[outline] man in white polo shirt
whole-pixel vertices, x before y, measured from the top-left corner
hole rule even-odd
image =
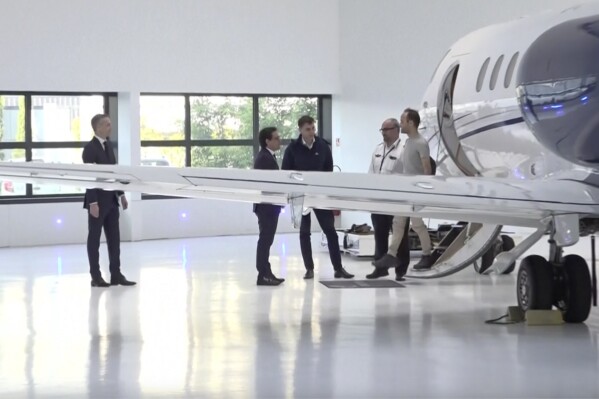
[[[389,118],[384,121],[381,126],[380,131],[383,137],[383,142],[376,147],[373,153],[371,163],[369,169],[369,173],[378,174],[401,174],[403,171],[403,166],[400,158],[402,150],[399,137],[400,129],[400,124],[398,120],[394,118]],[[375,246],[375,253],[374,257],[375,261],[379,260],[388,252],[389,242],[389,236],[392,226],[394,215],[371,214],[371,218],[374,230]],[[396,250],[397,254],[396,271],[396,279],[401,279],[405,273],[410,259],[408,233],[409,223],[404,234],[405,239],[401,240],[400,244]],[[389,275],[387,268],[376,268],[372,273],[367,275],[366,278],[373,279]]]

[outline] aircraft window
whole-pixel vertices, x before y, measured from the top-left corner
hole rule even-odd
[[[519,56],[519,52],[516,52],[512,57],[508,65],[506,72],[504,83],[504,87],[507,88],[509,87],[511,82],[517,61]]]
[[[490,62],[490,58],[487,58],[481,67],[478,77],[476,87],[476,91],[479,92],[481,91],[484,80],[488,66]]]
[[[490,90],[494,90],[496,85],[499,73],[504,57],[504,55],[501,55],[498,59],[493,69],[490,81],[490,85],[489,86]]]

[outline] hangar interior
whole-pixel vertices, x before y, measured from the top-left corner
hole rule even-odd
[[[121,261],[124,274],[139,284],[135,287],[90,288],[86,249],[87,217],[82,205],[82,188],[2,182],[0,195],[0,396],[9,398],[274,397],[599,397],[599,321],[595,307],[585,323],[552,326],[492,325],[484,322],[502,315],[515,301],[516,275],[479,275],[470,267],[452,276],[431,280],[407,279],[393,288],[332,289],[319,282],[333,279],[333,271],[316,222],[312,224],[316,279],[306,282],[298,235],[285,208],[270,255],[273,270],[287,281],[279,287],[257,287],[255,265],[258,225],[251,204],[127,193],[131,207],[121,213]],[[383,119],[400,116],[405,107],[420,109],[423,94],[437,65],[455,41],[478,28],[551,9],[561,10],[581,3],[569,0],[505,0],[500,4],[470,0],[401,0],[207,1],[181,0],[177,2],[108,0],[101,2],[39,1],[4,3],[1,14],[3,63],[0,79],[0,161],[80,162],[82,147],[93,135],[89,121],[97,112],[110,114],[119,165],[250,168],[258,148],[257,130],[269,125],[279,127],[285,148],[297,135],[297,117],[307,113],[316,117],[319,134],[331,143],[336,170],[361,173],[367,170],[374,147],[381,142],[379,128]],[[370,260],[343,255],[344,266],[360,280],[372,270]],[[367,213],[342,211],[335,221],[340,229],[371,221]],[[587,237],[565,251],[591,259],[590,241]],[[547,254],[546,240],[542,240],[527,252]],[[105,244],[100,251],[103,273],[109,274]],[[525,229],[506,227],[518,241]]]

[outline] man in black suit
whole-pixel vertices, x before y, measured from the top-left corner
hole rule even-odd
[[[272,273],[269,258],[270,248],[274,240],[278,222],[281,207],[277,205],[267,204],[254,204],[254,211],[258,219],[259,229],[259,237],[257,245],[256,262],[256,267],[258,271],[257,285],[276,286],[282,283],[285,280],[278,278]],[[261,146],[261,150],[257,155],[254,164],[254,169],[278,170],[279,168],[276,158],[275,151],[280,150],[280,135],[275,127],[268,127],[263,129],[259,133],[259,141]]]
[[[124,210],[128,208],[128,203],[123,191],[107,191],[100,189],[87,189],[84,200],[84,208],[88,210],[88,229],[87,248],[90,270],[92,287],[107,287],[111,285],[134,285],[137,283],[127,280],[120,272],[120,241],[119,218],[119,197]],[[116,164],[115,154],[109,139],[111,132],[111,122],[109,117],[103,114],[99,114],[92,117],[91,124],[95,135],[89,143],[85,145],[82,156],[84,163],[105,164],[111,165]],[[99,262],[99,250],[102,228],[104,228],[109,255],[109,265],[111,276],[109,285],[102,277]]]

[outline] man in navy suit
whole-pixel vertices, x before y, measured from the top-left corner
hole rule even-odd
[[[84,203],[84,208],[88,210],[88,229],[87,248],[90,270],[92,287],[107,287],[111,285],[134,285],[137,283],[127,280],[120,272],[120,241],[119,218],[119,197],[124,210],[128,208],[128,203],[123,191],[107,191],[100,189],[88,189],[85,194]],[[109,116],[102,114],[97,114],[90,120],[95,135],[90,142],[85,145],[82,156],[84,163],[105,164],[112,165],[117,163],[112,145],[109,140],[111,132],[111,122]],[[109,285],[102,277],[99,262],[99,249],[102,230],[104,228],[109,255],[109,265],[111,276]]]
[[[256,267],[258,272],[257,285],[274,286],[280,285],[285,279],[278,278],[272,273],[269,261],[270,248],[274,240],[278,223],[281,207],[277,205],[267,204],[254,204],[254,211],[258,219],[259,229],[259,237],[257,245],[256,260]],[[278,170],[279,168],[276,158],[275,151],[279,150],[281,145],[279,133],[275,127],[266,127],[259,132],[259,139],[261,150],[257,155],[254,164],[254,169]]]

